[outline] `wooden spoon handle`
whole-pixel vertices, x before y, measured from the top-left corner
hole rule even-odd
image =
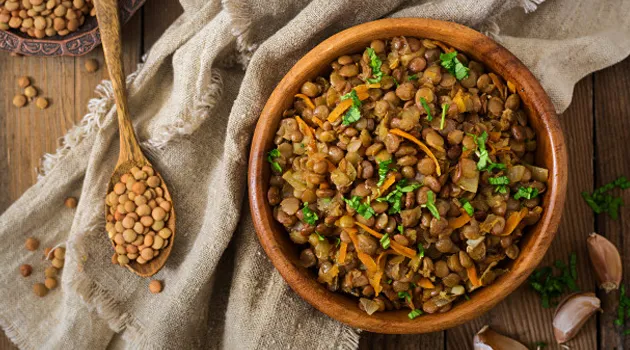
[[[94,4],[106,62],[113,88],[116,103],[120,135],[120,151],[118,163],[130,160],[135,160],[139,161],[145,159],[136,137],[130,117],[127,102],[125,78],[123,72],[121,41],[121,26],[119,18],[118,0],[95,0]]]

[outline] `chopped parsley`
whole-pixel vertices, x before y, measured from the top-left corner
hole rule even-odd
[[[626,294],[626,289],[623,284],[620,289],[620,295],[619,302],[617,310],[617,318],[614,322],[615,325],[620,326],[624,326],[626,318],[630,318],[630,298]],[[626,335],[630,334],[630,329],[626,329],[622,334]]]
[[[341,242],[341,239],[338,237],[335,238],[336,243],[335,241],[335,246],[339,246]]]
[[[342,119],[342,125],[349,125],[357,121],[361,118],[360,107],[362,103],[361,103],[355,90],[354,89],[341,97],[341,101],[348,99],[352,99],[353,103],[351,107],[347,110]]]
[[[383,248],[384,249],[388,249],[390,246],[391,240],[390,242],[389,236],[390,235],[386,233],[386,234],[381,237],[380,242],[380,243]]]
[[[518,192],[514,195],[514,199],[522,199],[520,198],[531,199],[537,197],[539,193],[538,189],[530,187],[519,187]]]
[[[319,218],[317,214],[311,210],[308,206],[308,202],[304,202],[302,212],[303,214],[303,218],[305,222],[312,226],[314,226]]]
[[[390,284],[394,281],[391,279],[390,279],[385,283]]]
[[[496,186],[495,191],[499,193],[504,194],[509,192],[509,190],[507,186],[510,182],[509,178],[506,176],[499,176],[497,177],[492,177],[488,179],[489,183],[492,185]]]
[[[400,86],[400,85],[396,78],[392,76],[391,76],[393,80],[393,81],[397,88]]]
[[[433,117],[429,106],[426,100],[422,97],[420,99],[421,104],[425,110],[427,114],[427,119],[428,121],[432,121]]]
[[[366,79],[370,83],[379,83],[383,77],[383,73],[381,70],[382,62],[376,53],[375,50],[370,47],[366,49],[369,59],[369,64],[372,70],[372,74],[374,77],[374,79]]]
[[[319,242],[320,241],[324,241],[325,239],[325,237],[318,232],[316,230],[315,232],[318,237]]]
[[[543,342],[536,342],[534,345],[534,346],[536,350],[540,350],[545,348],[549,345],[547,343]]]
[[[483,131],[483,133],[479,136],[473,134],[469,134],[469,136],[472,136],[476,145],[478,149],[476,153],[479,158],[477,165],[477,169],[480,171],[486,171],[491,172],[494,168],[502,170],[506,168],[505,164],[492,162],[489,156],[489,154],[486,148],[486,144],[488,137],[487,131]]]
[[[453,52],[445,54],[440,54],[440,60],[441,66],[445,68],[451,75],[455,76],[457,80],[462,80],[468,77],[469,73],[469,69],[461,63],[457,57],[458,53],[457,51],[453,51]]]
[[[408,82],[409,81],[418,80],[419,78],[417,74],[414,74],[407,77]]]
[[[625,201],[620,197],[613,197],[611,194],[607,193],[615,188],[619,188],[623,190],[630,188],[630,181],[624,176],[622,176],[617,179],[597,189],[591,194],[587,192],[582,192],[582,196],[587,203],[595,213],[599,214],[602,213],[607,213],[615,221],[619,215],[619,207],[623,206]]]
[[[424,257],[425,251],[424,253],[424,248],[421,242],[417,245],[418,249],[418,256],[420,257]]]
[[[466,212],[468,215],[472,217],[474,213],[474,208],[470,202],[465,198],[460,198],[459,201],[462,205],[462,207]]]
[[[380,162],[378,162],[378,170],[379,180],[377,184],[377,186],[381,186],[385,180],[390,169],[389,167],[393,160],[391,159]]]
[[[440,130],[442,130],[444,129],[446,113],[450,106],[448,105],[450,104],[442,104],[442,109],[440,126]]]
[[[420,184],[415,183],[410,185],[406,185],[406,179],[402,179],[396,184],[396,188],[387,195],[387,196],[376,199],[377,202],[388,202],[390,206],[389,207],[388,214],[395,214],[401,212],[401,204],[403,193],[411,192],[420,187]]]
[[[464,294],[464,298],[467,300],[470,300],[470,298],[468,294]]]
[[[579,291],[576,283],[577,279],[577,257],[575,253],[571,253],[568,267],[564,262],[557,260],[554,265],[559,274],[554,274],[554,268],[549,266],[538,269],[529,277],[529,286],[541,295],[541,303],[544,308],[548,308],[556,304],[556,300],[566,291]]]
[[[405,292],[398,292],[398,297],[401,299],[405,299],[409,304],[411,301],[411,296],[408,292],[404,291]]]
[[[370,197],[367,197],[367,201],[363,202],[361,197],[357,196],[353,196],[350,200],[344,198],[344,201],[353,209],[359,214],[366,219],[369,219],[376,214],[374,210],[371,206],[371,202]]]
[[[282,168],[279,164],[279,163],[275,161],[275,158],[277,158],[281,156],[280,152],[277,148],[270,151],[267,156],[267,160],[271,165],[272,169],[276,171],[277,172],[282,172]]]
[[[417,309],[413,309],[408,315],[408,317],[411,321],[412,320],[419,316],[423,314],[422,310]]]
[[[439,220],[440,219],[440,215],[438,210],[435,204],[435,194],[431,191],[427,191],[427,203],[421,205],[421,207],[429,209],[429,210],[433,216]]]
[[[404,228],[403,225],[399,225],[398,224],[397,229],[400,232],[401,236],[404,232]]]

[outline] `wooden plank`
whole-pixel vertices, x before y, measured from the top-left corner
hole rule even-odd
[[[444,349],[444,332],[439,332],[430,334],[416,335],[389,335],[366,332],[361,335],[359,350],[411,350],[426,349],[435,350]]]
[[[595,160],[595,183],[597,187],[601,186],[623,175],[630,178],[630,147],[628,141],[630,134],[630,59],[626,59],[617,65],[596,73],[594,86],[596,147]],[[598,215],[596,223],[597,231],[610,240],[619,248],[623,259],[625,286],[630,287],[628,280],[630,276],[630,240],[627,236],[630,232],[630,190],[621,191],[617,189],[613,194],[622,196],[626,205],[620,209],[620,218],[615,221],[605,214]],[[630,349],[630,336],[623,336],[621,332],[622,328],[614,326],[619,296],[618,292],[608,294],[601,292],[597,294],[602,299],[604,312],[600,317],[600,349]],[[625,328],[630,328],[629,322]]]
[[[576,252],[578,256],[578,283],[582,290],[591,291],[594,283],[587,256],[584,240],[594,227],[594,219],[591,211],[583,202],[580,196],[580,191],[592,189],[593,180],[592,157],[593,152],[592,131],[592,80],[590,76],[577,83],[572,105],[560,118],[565,135],[569,157],[569,178],[567,200],[562,221],[555,239],[541,266],[547,266],[557,259],[567,260],[570,252]],[[488,324],[497,331],[519,340],[529,346],[540,341],[550,344],[555,343],[552,327],[553,309],[543,309],[538,296],[525,284],[488,313],[480,318],[446,332],[447,349],[471,349],[473,336],[483,325]],[[594,317],[584,327],[581,333],[569,344],[572,349],[595,349],[597,337],[596,321]]]

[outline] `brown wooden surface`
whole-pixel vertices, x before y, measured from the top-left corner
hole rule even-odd
[[[471,29],[454,23],[421,18],[404,18],[400,19],[384,19],[359,25],[338,33],[322,42],[301,58],[276,86],[260,115],[253,137],[249,158],[248,181],[249,201],[254,224],[258,238],[268,257],[293,290],[313,306],[329,316],[353,327],[371,331],[393,334],[412,334],[436,332],[462,324],[477,317],[490,309],[506,297],[520,285],[540,262],[551,244],[559,223],[565,200],[567,180],[567,154],[562,132],[551,102],[538,82],[524,65],[509,52],[489,38]],[[549,170],[547,189],[542,201],[543,213],[539,222],[528,231],[524,241],[520,245],[520,255],[508,266],[510,270],[492,284],[472,293],[469,301],[455,304],[449,312],[422,315],[422,320],[410,321],[406,310],[376,313],[369,317],[360,309],[356,300],[340,293],[333,293],[315,280],[307,269],[300,266],[298,252],[294,243],[288,238],[285,230],[275,220],[266,195],[269,188],[270,169],[265,156],[273,144],[274,137],[283,112],[293,103],[293,94],[297,93],[305,80],[313,79],[328,68],[330,62],[342,55],[356,53],[375,39],[402,36],[419,36],[443,42],[479,61],[483,61],[486,67],[514,83],[525,108],[532,117],[529,122],[537,135],[537,164]]]
[[[569,251],[579,252],[579,285],[586,290],[593,290],[594,282],[583,242],[590,231],[596,230],[623,248],[622,252],[625,266],[630,266],[630,239],[622,237],[630,231],[630,190],[624,193],[624,200],[629,205],[621,209],[621,218],[616,222],[603,215],[596,218],[580,197],[579,192],[601,185],[623,174],[630,177],[630,106],[630,58],[621,63],[586,77],[577,85],[571,107],[560,117],[568,148],[570,173],[566,208],[557,236],[543,263],[549,265],[556,257],[565,259]],[[87,102],[93,95],[94,86],[108,75],[103,67],[96,73],[86,73],[83,64],[87,58],[98,58],[103,66],[102,52],[100,47],[86,57],[45,59],[12,57],[0,52],[0,96],[4,97],[0,103],[0,199],[1,213],[36,181],[36,172],[41,156],[56,149],[57,139],[85,115]],[[553,342],[550,323],[552,311],[541,309],[535,295],[524,286],[479,320],[444,332],[416,336],[410,335],[397,336],[363,333],[360,349],[471,349],[472,335],[483,323],[489,323],[499,332],[517,337],[530,347],[535,341]],[[151,0],[123,29],[123,48],[126,72],[134,70],[140,56],[149,49],[162,32],[182,12],[176,2],[168,0]],[[571,349],[616,349],[630,348],[630,336],[622,337],[618,328],[611,326],[619,293],[612,293],[608,296],[601,295],[606,313],[588,322],[576,340],[570,342]],[[19,91],[15,81],[19,75],[28,75],[34,78],[35,85],[51,100],[50,108],[42,113],[32,106],[17,110],[11,104],[12,96]],[[0,349],[16,349],[6,337],[0,335]],[[624,276],[630,278],[630,271],[627,267]]]

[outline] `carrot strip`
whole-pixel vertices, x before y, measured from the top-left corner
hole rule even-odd
[[[498,89],[500,94],[501,94],[502,99],[505,99],[505,86],[498,76],[496,74],[492,73],[488,73],[488,74],[496,88]]]
[[[399,243],[391,239],[390,244],[391,248],[398,254],[412,259],[416,256],[417,252],[414,250],[410,248],[406,247]]]
[[[479,280],[475,266],[474,265],[467,268],[467,272],[469,279],[473,285],[473,286],[477,287],[481,286],[481,281]]]
[[[383,235],[365,225],[359,222],[355,222],[355,224],[370,234],[374,236],[379,239],[383,237]],[[392,242],[393,244],[393,241]]]
[[[453,229],[461,228],[469,222],[471,221],[471,218],[467,213],[463,212],[459,217],[451,219],[449,219],[449,223],[448,226]]]
[[[358,239],[356,233],[350,230],[346,230],[350,237],[354,245],[357,252],[357,255],[360,261],[366,266],[369,276],[371,276],[376,272],[377,268],[376,264],[370,255],[359,251]]]
[[[436,288],[435,287],[435,285],[427,278],[423,278],[419,280],[418,285],[419,286],[423,288],[430,289]]]
[[[326,159],[326,161],[328,164],[328,171],[331,172],[337,169],[336,168],[336,167],[330,160]]]
[[[374,88],[380,88],[380,83],[374,83],[372,84],[364,84],[356,86],[354,89],[357,94],[357,97],[362,101],[368,98],[369,96],[369,92],[368,94],[369,89]]]
[[[374,197],[373,199],[375,199],[381,196],[390,187],[394,184],[396,175],[392,173],[388,175],[388,176],[381,186],[381,187],[378,188],[377,193]]]
[[[315,123],[321,128],[323,128],[323,123],[319,118],[315,117],[314,118],[313,116],[312,121]]]
[[[300,93],[301,94],[296,94],[294,97],[302,99],[309,108],[314,109],[315,109],[315,106],[309,97],[305,95]]]
[[[453,51],[453,49],[446,46],[446,45],[439,41],[433,41],[433,43],[441,48],[444,52],[449,53]]]
[[[345,242],[341,242],[340,247],[338,258],[338,262],[339,264],[343,264],[345,262],[347,253],[347,248],[348,244]]]
[[[353,105],[353,103],[352,99],[347,99],[342,101],[332,110],[328,117],[327,120],[331,123],[335,122],[345,111]]]
[[[296,122],[297,120],[298,125],[302,127],[303,131],[310,139],[309,146],[313,152],[317,150],[317,147],[315,138],[315,134],[311,127],[298,116],[295,116]]]
[[[499,141],[501,136],[501,132],[497,132],[499,131],[495,132],[490,132],[489,135],[489,140],[495,142]]]
[[[400,136],[409,140],[417,144],[434,162],[436,166],[436,171],[438,176],[442,175],[441,174],[441,169],[437,159],[435,156],[427,146],[419,140],[413,136],[399,129],[392,129],[391,128],[390,133]]]
[[[386,261],[385,256],[393,253],[390,249],[381,253],[378,257],[376,262],[377,266],[377,270],[373,277],[369,279],[370,283],[375,291],[375,296],[378,296],[381,291],[382,291],[382,287],[380,283],[384,272]]]
[[[508,80],[507,83],[508,90],[512,93],[516,93],[516,85],[512,82]]]
[[[521,221],[528,213],[528,209],[524,208],[517,212],[512,212],[509,216],[506,222],[506,224],[504,230],[500,235],[501,236],[507,236],[511,234],[516,228]]]

